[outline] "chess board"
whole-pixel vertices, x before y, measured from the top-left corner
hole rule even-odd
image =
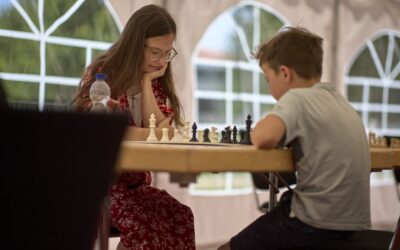
[[[252,145],[250,135],[252,120],[250,114],[245,121],[246,125],[246,129],[238,129],[237,126],[228,126],[220,132],[220,139],[216,127],[207,128],[203,129],[198,129],[196,122],[192,123],[188,121],[184,121],[182,131],[179,131],[176,127],[174,130],[174,134],[172,138],[170,138],[170,128],[162,128],[162,136],[160,140],[157,137],[155,132],[157,127],[155,115],[152,113],[149,119],[149,133],[146,142],[162,142],[185,143],[199,142],[200,143],[210,143],[214,144],[218,143],[235,144],[239,144]]]
[[[216,147],[248,147],[253,145],[240,144],[238,143],[232,144],[234,143],[217,143],[197,142],[176,142],[170,141],[166,142],[158,141],[135,141],[135,143],[140,144],[148,144],[165,145],[169,145],[188,146],[197,146]]]

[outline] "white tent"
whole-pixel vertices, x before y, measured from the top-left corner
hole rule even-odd
[[[204,34],[215,19],[234,6],[245,3],[267,6],[271,10],[286,19],[290,25],[304,27],[324,38],[324,65],[323,81],[333,82],[342,92],[346,92],[346,81],[350,67],[364,48],[370,46],[374,40],[382,34],[395,34],[394,37],[399,37],[400,27],[400,0],[385,0],[381,1],[369,0],[274,0],[247,1],[229,0],[211,0],[193,1],[189,0],[155,1],[113,0],[112,3],[123,24],[127,21],[130,15],[141,6],[151,3],[162,5],[169,10],[176,20],[178,28],[177,47],[180,54],[175,61],[174,70],[181,100],[184,108],[187,121],[197,117],[194,105],[195,82],[193,59],[193,55]],[[190,196],[185,190],[179,189],[168,183],[168,179],[160,175],[157,184],[165,187],[183,202],[191,206],[195,214],[196,236],[196,241],[199,246],[206,246],[225,241],[258,216],[252,194],[217,196]],[[375,228],[392,229],[399,215],[400,205],[391,185],[374,187],[371,192],[372,202],[372,218]],[[393,67],[399,67],[400,63],[393,60]]]

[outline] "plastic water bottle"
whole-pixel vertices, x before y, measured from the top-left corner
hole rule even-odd
[[[110,89],[108,85],[105,80],[106,80],[106,74],[102,73],[96,73],[96,79],[91,86],[89,93],[92,104],[91,112],[107,112],[107,102],[109,101],[110,97]]]

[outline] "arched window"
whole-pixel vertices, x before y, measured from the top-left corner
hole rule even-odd
[[[252,115],[253,121],[257,121],[273,108],[275,101],[268,91],[265,81],[257,61],[251,56],[258,46],[269,39],[284,26],[288,24],[287,20],[274,10],[263,4],[252,1],[244,1],[229,9],[216,18],[208,28],[196,48],[192,58],[194,67],[195,85],[193,118],[200,128],[218,127],[219,132],[227,126],[235,126],[239,129],[245,129],[245,121],[248,114]],[[193,188],[197,192],[204,190],[212,190],[218,193],[233,193],[244,188],[249,188],[251,184],[250,175],[241,173],[213,174],[201,174]]]
[[[359,113],[366,127],[380,135],[400,136],[400,32],[386,30],[377,33],[364,44],[358,51],[348,69],[345,80],[347,97],[352,104]]]
[[[107,49],[118,36],[122,28],[111,5],[108,0],[67,0],[61,1],[41,0],[0,1],[0,52],[2,56],[0,60],[0,76],[3,80],[8,97],[11,105],[26,105],[30,107],[35,107],[40,110],[47,109],[67,108],[75,92],[84,68],[90,63],[95,56]]]
[[[363,121],[366,128],[380,136],[400,136],[400,32],[391,30],[385,30],[378,32],[365,42],[356,53],[348,67],[345,79],[345,90],[348,99],[359,114]],[[384,171],[383,174],[374,174],[372,180],[385,179],[392,178],[391,171]]]

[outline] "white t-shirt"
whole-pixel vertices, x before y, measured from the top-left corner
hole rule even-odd
[[[297,176],[298,180],[292,199],[291,210],[300,221],[315,227],[336,230],[358,230],[370,227],[370,196],[369,187],[370,165],[370,154],[366,131],[358,115],[346,99],[340,93],[336,92],[333,85],[326,83],[318,83],[310,88],[291,89],[281,97],[271,113],[281,118],[286,127],[284,145],[291,145],[296,163]]]
[[[140,92],[134,96],[128,96],[129,111],[130,111],[132,118],[136,126],[141,127],[142,125],[142,107],[141,92]],[[166,105],[169,107],[171,107],[170,101],[168,97],[166,100]],[[175,126],[174,122],[173,124],[172,122],[172,126]]]
[[[130,96],[128,98],[129,109],[133,120],[136,126],[140,127],[142,124],[142,118],[141,99],[141,92],[133,96],[134,97]]]

